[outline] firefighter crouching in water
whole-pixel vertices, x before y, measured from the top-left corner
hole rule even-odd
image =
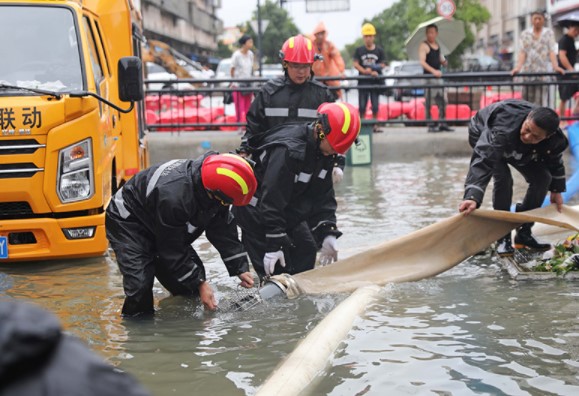
[[[317,118],[317,109],[322,103],[334,102],[335,96],[325,85],[315,80],[312,67],[315,62],[321,59],[315,52],[314,46],[311,40],[301,35],[297,35],[285,41],[279,54],[284,70],[284,75],[270,80],[262,86],[251,105],[247,115],[247,129],[245,134],[242,138],[241,145],[237,152],[241,155],[251,155],[251,147],[259,146],[259,140],[273,127],[286,123],[299,123],[313,121]],[[335,177],[341,181],[343,174],[342,170],[345,164],[345,157],[336,156],[336,164]]]
[[[341,234],[336,225],[336,203],[331,175],[336,154],[345,154],[358,136],[360,129],[359,113],[352,105],[340,103],[323,103],[318,110],[318,119],[311,123],[278,125],[261,138],[261,146],[253,148],[253,158],[256,162],[255,173],[258,183],[258,190],[248,206],[233,208],[234,215],[242,231],[242,239],[256,271],[262,279],[267,276],[284,272],[293,274],[312,269],[315,264],[317,249],[321,247],[320,264],[325,265],[337,260],[338,249],[336,240]]]
[[[486,187],[493,176],[493,209],[509,211],[511,206],[513,191],[513,181],[509,165],[521,173],[529,185],[522,203],[516,204],[516,212],[522,212],[540,207],[548,190],[550,193],[550,202],[556,204],[559,212],[563,203],[561,194],[566,189],[564,165],[562,159],[562,153],[568,146],[567,139],[559,127],[559,117],[551,108],[539,107],[524,100],[505,100],[489,106],[479,111],[471,120],[469,127],[469,142],[473,150],[469,171],[466,178],[464,199],[459,206],[459,211],[467,215],[481,205]],[[527,248],[537,250],[548,250],[551,245],[538,242],[531,233],[533,222],[518,226],[514,242],[516,248]],[[514,255],[510,232],[498,241],[496,249],[498,255],[503,256]]]
[[[198,295],[206,309],[215,310],[217,306],[212,289],[207,281],[204,265],[191,245],[204,231],[207,238],[219,252],[230,276],[238,276],[243,287],[249,288],[253,286],[253,277],[249,271],[248,257],[238,237],[237,229],[229,210],[229,205],[240,206],[247,205],[255,192],[257,184],[251,165],[244,159],[236,155],[210,152],[195,160],[173,160],[139,172],[116,193],[107,209],[106,216],[107,237],[114,251],[123,279],[123,286],[126,297],[122,310],[123,316],[132,316],[154,313],[154,306],[152,289],[155,276],[172,295]]]

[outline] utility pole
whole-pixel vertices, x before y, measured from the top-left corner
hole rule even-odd
[[[257,37],[258,55],[259,75],[261,78],[262,74],[262,29],[260,5],[260,0],[257,0]]]

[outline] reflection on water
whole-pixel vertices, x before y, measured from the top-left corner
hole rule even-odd
[[[385,286],[381,299],[369,307],[333,358],[326,374],[313,392],[317,395],[462,394],[514,395],[579,394],[579,287],[576,281],[514,282],[503,272],[495,259],[487,255],[473,258],[435,278],[418,282]],[[120,275],[114,263],[109,257],[71,262],[3,265],[0,269],[0,295],[35,301],[58,315],[67,329],[85,340],[115,365],[135,375],[156,395],[188,395],[193,394],[252,395],[275,367],[345,296],[303,296],[295,300],[280,300],[244,313],[205,313],[196,300],[170,296],[157,286],[158,311],[154,320],[125,322],[118,317],[123,297]],[[454,214],[460,200],[468,158],[427,158],[420,162],[375,164],[371,167],[346,168],[345,178],[338,190],[341,255],[351,255],[377,243],[402,235]],[[215,287],[218,299],[223,299],[235,289],[237,281],[228,277],[214,249],[203,239],[194,243],[207,265],[208,275]],[[515,196],[522,196],[522,185],[519,180]]]

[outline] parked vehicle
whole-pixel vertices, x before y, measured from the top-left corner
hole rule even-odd
[[[148,91],[151,90],[155,91],[164,89],[191,90],[195,88],[191,84],[182,82],[180,83],[172,83],[172,81],[178,80],[178,76],[170,72],[160,65],[152,62],[146,62],[146,72],[147,80],[162,80],[165,82],[146,82],[145,84]]]
[[[223,58],[218,64],[217,69],[216,67],[215,78],[218,79],[226,79],[231,78],[231,73],[230,75],[231,67],[231,58]],[[225,87],[229,86],[229,83],[225,82],[218,83],[220,87]]]
[[[399,79],[395,79],[392,85],[392,90],[395,101],[401,101],[404,97],[411,96],[411,97],[424,96],[424,88],[405,88],[404,86],[424,85],[425,80],[420,78],[403,78]],[[423,68],[419,61],[408,61],[401,64],[395,73],[391,74],[397,76],[423,76]]]
[[[500,61],[490,56],[484,55],[480,56],[467,56],[463,57],[463,67],[464,71],[470,72],[493,71],[500,71],[504,69],[501,65]]]
[[[108,245],[105,233],[105,209],[120,186],[148,164],[148,158],[144,116],[142,65],[140,57],[140,22],[127,0],[85,0],[81,2],[70,0],[20,0],[0,0],[0,42],[6,55],[0,66],[0,108],[3,114],[0,135],[0,261],[38,260],[95,256],[106,252]]]
[[[391,61],[388,66],[384,68],[383,74],[386,76],[391,76],[396,74],[399,72],[400,68],[404,61]],[[397,81],[396,79],[388,78],[385,81],[386,88],[385,93],[386,96],[392,96],[393,93],[391,88]]]

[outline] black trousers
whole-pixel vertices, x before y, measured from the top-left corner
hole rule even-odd
[[[379,104],[380,90],[375,90],[361,89],[358,91],[359,101],[359,108],[360,118],[365,118],[367,104],[370,97],[373,117],[376,118],[379,110]]]
[[[521,205],[521,210],[525,211],[537,208],[541,206],[548,191],[552,178],[550,172],[541,164],[534,161],[524,166],[518,166],[512,165],[525,179],[528,184],[527,190]],[[499,161],[493,170],[493,180],[494,184],[493,191],[493,209],[498,210],[509,211],[512,203],[513,189],[513,180],[510,168],[506,161]]]
[[[125,299],[121,313],[126,316],[134,316],[142,314],[150,314],[154,312],[153,287],[155,276],[163,286],[173,295],[198,295],[197,291],[186,286],[180,280],[187,275],[188,268],[173,268],[169,265],[160,262],[155,250],[155,244],[147,229],[131,216],[124,220],[108,209],[106,219],[106,233],[111,246],[115,253],[118,266],[123,278],[123,287],[125,294]],[[199,265],[203,265],[197,253],[193,251],[193,261]]]
[[[306,271],[314,268],[315,264],[317,249],[317,244],[306,222],[303,222],[287,232],[294,246],[284,251],[286,265],[285,269],[278,263],[273,274],[279,274],[283,273],[294,274]],[[260,233],[254,233],[242,229],[242,241],[247,251],[253,266],[261,279],[266,275],[264,270],[263,259],[266,253],[266,242],[265,235]]]

